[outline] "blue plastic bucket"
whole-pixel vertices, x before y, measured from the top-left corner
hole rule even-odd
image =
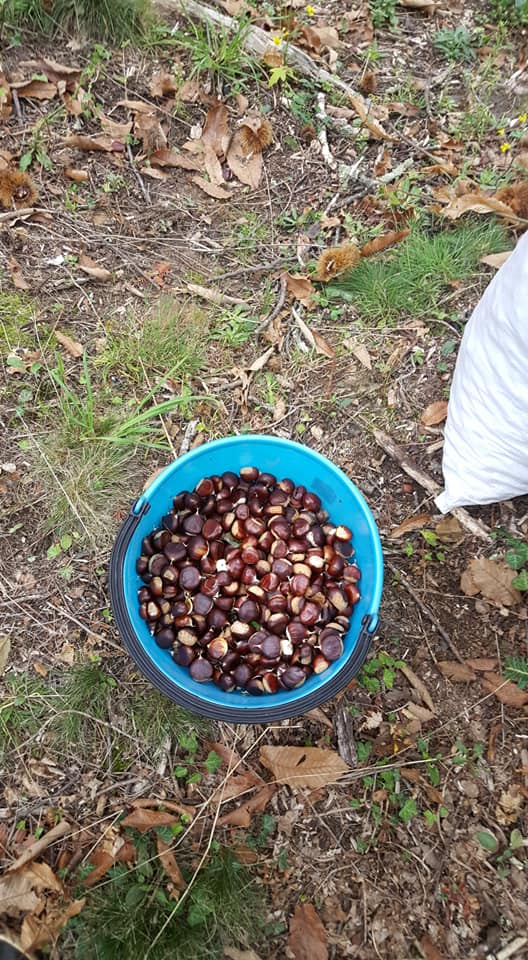
[[[374,519],[362,494],[340,469],[323,456],[307,447],[285,439],[263,435],[240,435],[206,443],[178,459],[163,470],[136,501],[117,535],[111,558],[109,580],[112,609],[124,644],[146,678],[167,697],[194,712],[217,720],[264,723],[300,715],[327,701],[347,685],[360,669],[367,655],[377,623],[383,583],[383,560],[380,539]],[[309,677],[301,688],[258,697],[240,691],[224,692],[212,682],[198,683],[191,678],[189,671],[174,662],[169,651],[159,648],[139,614],[137,591],[142,582],[136,571],[136,559],[141,553],[141,540],[161,524],[161,518],[172,508],[172,498],[182,490],[192,490],[200,478],[229,471],[237,472],[249,464],[280,478],[288,477],[319,495],[333,522],[346,524],[353,532],[354,559],[361,571],[361,598],[354,608],[349,630],[344,639],[344,654],[323,673]]]

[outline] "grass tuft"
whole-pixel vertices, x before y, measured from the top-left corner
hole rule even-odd
[[[391,251],[383,255],[362,260],[354,270],[328,285],[325,290],[330,297],[348,300],[353,303],[362,317],[368,320],[376,320],[381,325],[396,323],[404,315],[417,316],[433,310],[451,282],[465,280],[474,274],[483,255],[508,249],[509,243],[504,227],[491,220],[472,223],[431,235],[418,230]]]
[[[247,947],[261,928],[262,894],[252,881],[248,870],[239,863],[230,851],[218,846],[199,874],[189,895],[157,941],[152,955],[149,949],[163,925],[175,909],[176,903],[166,892],[167,879],[158,859],[147,862],[155,852],[154,844],[146,837],[134,839],[138,850],[138,862],[133,872],[124,866],[116,866],[108,873],[113,882],[90,891],[83,912],[71,921],[62,937],[62,956],[79,960],[131,960],[148,956],[155,960],[222,960],[225,945],[239,944]],[[185,877],[188,882],[192,871],[180,862]]]
[[[249,21],[240,20],[232,31],[213,26],[207,22],[192,21],[189,17],[175,35],[162,26],[152,32],[152,43],[169,44],[186,52],[189,56],[191,67],[190,77],[205,76],[209,77],[216,89],[220,90],[223,82],[232,86],[234,91],[250,81],[258,81],[263,72],[255,58],[244,49],[244,44],[250,29]],[[181,8],[185,9],[184,1]]]
[[[38,0],[4,0],[0,5],[0,32],[12,28],[31,28],[48,35],[53,35],[60,31],[71,32],[109,42],[122,42],[139,38],[148,19],[148,0],[52,0],[48,3]]]
[[[108,701],[116,685],[115,679],[104,671],[95,663],[81,663],[71,668],[68,672],[66,680],[60,685],[57,713],[52,725],[52,729],[57,742],[62,745],[85,744],[93,740],[92,734],[94,726],[97,727],[97,720],[106,720]]]
[[[169,737],[183,734],[188,736],[192,733],[205,737],[211,733],[211,723],[205,719],[190,713],[183,708],[173,703],[169,699],[145,684],[141,690],[136,692],[129,705],[131,719],[135,727],[145,742],[154,747],[158,747]]]
[[[4,681],[4,689],[0,704],[0,761],[4,758],[8,752],[22,748],[28,740],[36,737],[42,728],[42,724],[49,714],[49,703],[50,691],[40,679],[29,677],[26,673],[19,676],[7,676]]]

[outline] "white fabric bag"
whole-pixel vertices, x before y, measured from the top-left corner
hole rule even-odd
[[[528,233],[524,233],[515,250],[490,283],[466,327],[457,359],[449,403],[443,457],[445,489],[434,501],[443,514],[458,506],[496,502],[528,493]]]

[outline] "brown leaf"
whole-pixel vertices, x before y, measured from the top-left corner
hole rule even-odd
[[[79,258],[78,266],[82,272],[96,280],[104,282],[112,279],[112,273],[106,268],[100,266],[88,256],[83,253]]]
[[[420,949],[425,959],[426,960],[444,960],[444,956],[434,943],[428,934],[424,934],[421,938],[419,943]],[[407,2],[420,2],[420,0],[407,0]],[[405,0],[400,0],[401,4],[405,2]]]
[[[521,602],[521,593],[512,586],[512,580],[516,577],[516,572],[512,570],[503,563],[483,558],[471,560],[467,568],[462,575],[460,585],[463,593],[468,596],[474,596],[479,592],[487,599],[500,606],[511,606]]]
[[[153,74],[150,84],[149,91],[151,96],[160,98],[164,96],[173,95],[176,93],[177,87],[174,75],[166,71],[162,70]]]
[[[177,822],[179,818],[175,814],[158,810],[145,808],[137,808],[121,821],[121,826],[129,826],[137,829],[140,833],[144,833],[150,829],[162,826],[170,826]]]
[[[185,889],[186,885],[183,875],[177,863],[174,853],[171,848],[170,844],[165,843],[158,835],[157,840],[157,848],[160,860],[165,871],[174,884],[177,890],[181,890]]]
[[[55,330],[55,335],[56,339],[66,350],[73,358],[80,358],[84,352],[84,348],[82,344],[73,340],[72,338],[58,330]]]
[[[146,166],[141,168],[141,174],[149,178],[157,180],[164,180],[170,177],[168,173],[156,167],[151,167]]]
[[[83,879],[83,885],[89,888],[95,885],[108,871],[116,863],[134,863],[137,857],[137,852],[135,846],[131,841],[125,840],[121,837],[118,837],[113,840],[103,842],[103,846],[98,847],[91,855],[88,862],[93,868],[89,874]]]
[[[209,109],[201,138],[204,144],[211,146],[218,156],[225,156],[227,151],[231,135],[228,124],[228,111],[226,105],[218,101],[214,106]]]
[[[401,672],[405,675],[409,682],[419,694],[422,700],[430,710],[434,713],[435,709],[433,701],[427,688],[423,681],[416,675],[412,669],[405,664],[400,666]]]
[[[57,94],[58,90],[55,84],[39,80],[33,80],[25,82],[11,84],[11,88],[17,91],[19,98],[32,98],[42,100],[49,100],[54,98]]]
[[[265,351],[265,352],[255,359],[247,369],[250,372],[257,372],[265,367],[268,361],[274,352],[274,346],[272,346]]]
[[[6,123],[10,116],[12,108],[12,96],[10,87],[4,74],[0,67],[0,120]]]
[[[0,677],[3,676],[8,661],[11,645],[10,637],[6,635],[0,635]]]
[[[528,691],[523,691],[515,684],[510,681],[504,679],[501,675],[494,672],[486,672],[482,678],[482,682],[485,688],[496,696],[499,701],[505,705],[519,708],[524,706],[528,701]]]
[[[316,351],[319,354],[325,355],[331,359],[335,359],[335,350],[327,340],[306,324],[299,314],[295,314],[295,319],[305,339]]]
[[[313,905],[309,903],[301,903],[296,906],[294,914],[291,918],[289,928],[288,946],[295,960],[328,960],[328,939],[326,931]]]
[[[239,118],[243,116],[246,112],[249,105],[249,101],[247,97],[243,94],[239,92],[234,95],[234,99],[236,103],[236,111]]]
[[[374,139],[384,139],[388,140],[392,139],[379,122],[372,114],[369,106],[363,97],[359,94],[351,95],[350,93],[349,98],[350,103],[362,122],[371,133]]]
[[[454,221],[467,212],[473,212],[481,214],[497,213],[513,220],[518,219],[509,206],[493,197],[485,195],[476,191],[455,198],[445,207],[441,211],[442,215]]]
[[[69,823],[64,820],[58,823],[41,837],[30,844],[16,860],[10,865],[10,871],[14,872],[19,870],[28,863],[33,860],[52,844],[62,837],[69,833],[71,828]]]
[[[270,770],[277,782],[292,786],[323,787],[331,783],[335,783],[343,774],[349,770],[348,766],[335,751],[315,747],[277,746],[267,745],[261,748],[260,757],[262,764]]]
[[[154,112],[148,113],[141,111],[135,113],[133,131],[136,138],[142,142],[145,152],[149,155],[157,151],[166,147],[167,142],[166,137],[157,115]]]
[[[105,135],[93,136],[74,134],[64,138],[63,142],[65,146],[87,151],[106,152],[122,152],[125,150],[123,143],[114,140],[110,137]]]
[[[15,289],[26,290],[30,289],[30,286],[24,278],[22,272],[22,268],[12,255],[8,260],[8,266]]]
[[[202,92],[199,83],[193,80],[187,80],[178,88],[176,96],[179,101],[186,102],[199,102],[202,98]]]
[[[338,49],[341,45],[338,32],[334,27],[324,25],[318,26],[308,25],[304,25],[301,30],[301,34],[305,45],[319,54],[324,49]]]
[[[7,871],[0,879],[0,895],[1,913],[10,917],[16,917],[21,913],[32,911],[39,905],[37,894],[44,890],[50,890],[60,893],[62,892],[62,885],[48,865],[44,863],[33,863],[13,873]]]
[[[232,196],[231,192],[199,176],[195,176],[191,178],[193,183],[197,185],[200,189],[208,195],[216,199],[223,200],[230,200]]]
[[[521,808],[524,802],[524,798],[518,785],[513,782],[507,789],[502,791],[498,803],[495,808],[495,815],[498,822],[503,825],[508,825],[517,821],[520,815]]]
[[[209,177],[210,182],[218,186],[225,185],[225,181],[222,170],[221,164],[214,150],[211,146],[206,144],[204,148],[204,161],[205,169]]]
[[[103,132],[114,140],[125,142],[131,131],[132,127],[132,122],[121,123],[107,117],[102,113],[99,118]]]
[[[231,297],[214,288],[192,283],[188,283],[186,284],[188,291],[210,302],[220,305],[225,305],[226,303],[235,304],[244,304],[248,302],[239,297]]]
[[[509,258],[513,250],[510,250],[495,254],[491,254],[483,257],[480,260],[480,262],[489,266],[495,269],[500,269]]]
[[[224,947],[224,957],[227,960],[261,960],[253,950],[245,950],[243,951],[233,947]]]
[[[287,291],[304,306],[310,309],[313,305],[313,297],[315,290],[311,281],[308,277],[297,275],[292,275],[285,272],[283,276],[286,282]]]
[[[490,658],[483,657],[479,658],[468,659],[465,661],[470,669],[480,672],[491,672],[495,670],[498,665],[498,661],[497,658]]]
[[[235,810],[220,817],[218,821],[218,826],[235,826],[248,827],[253,820],[253,814],[263,812],[268,805],[277,788],[276,784],[266,784],[249,799]]]
[[[259,186],[263,170],[263,158],[261,150],[246,152],[245,138],[241,127],[235,133],[229,145],[226,159],[229,167],[235,176],[243,183],[255,188]]]
[[[371,357],[367,348],[364,344],[357,343],[355,338],[349,338],[343,342],[343,346],[350,351],[363,367],[369,370],[372,370],[372,362]]]
[[[178,153],[170,149],[165,148],[154,151],[149,158],[151,164],[162,167],[172,167],[179,168],[191,171],[201,171],[203,168],[203,164],[197,157],[190,157],[186,154]]]
[[[368,257],[380,252],[395,244],[400,242],[410,234],[410,229],[406,228],[398,231],[391,231],[370,241],[363,246],[360,251],[361,257]]]
[[[89,175],[87,171],[80,169],[70,167],[66,167],[64,171],[66,177],[71,180],[75,182],[84,182],[89,179]]]
[[[465,532],[456,517],[452,516],[447,516],[440,520],[435,527],[435,532],[439,540],[440,540],[444,543],[457,543],[465,537]]]
[[[46,912],[38,916],[29,913],[24,919],[22,924],[20,944],[23,950],[31,953],[35,950],[55,942],[59,934],[69,919],[79,914],[85,905],[86,898],[71,901],[65,905],[53,904],[46,904]]]
[[[403,521],[398,526],[391,530],[390,535],[390,539],[397,539],[403,536],[407,533],[422,529],[430,523],[431,519],[431,515],[427,514],[420,514],[418,515],[408,517]]]
[[[477,674],[465,664],[457,661],[438,661],[437,665],[444,676],[455,682],[471,682],[477,679]]]
[[[447,416],[448,404],[447,400],[439,400],[433,402],[426,407],[421,416],[420,423],[424,426],[429,426],[436,425],[444,421]]]
[[[36,68],[45,74],[48,80],[54,83],[58,83],[62,81],[68,89],[74,89],[81,75],[81,68],[64,65],[57,62],[51,59],[41,58],[35,65]]]

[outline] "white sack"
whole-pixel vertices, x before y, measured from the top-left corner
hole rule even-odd
[[[528,232],[520,240],[515,250],[490,283],[466,327],[457,359],[449,403],[443,458],[445,489],[434,501],[443,514],[457,506],[490,503],[528,493]]]

